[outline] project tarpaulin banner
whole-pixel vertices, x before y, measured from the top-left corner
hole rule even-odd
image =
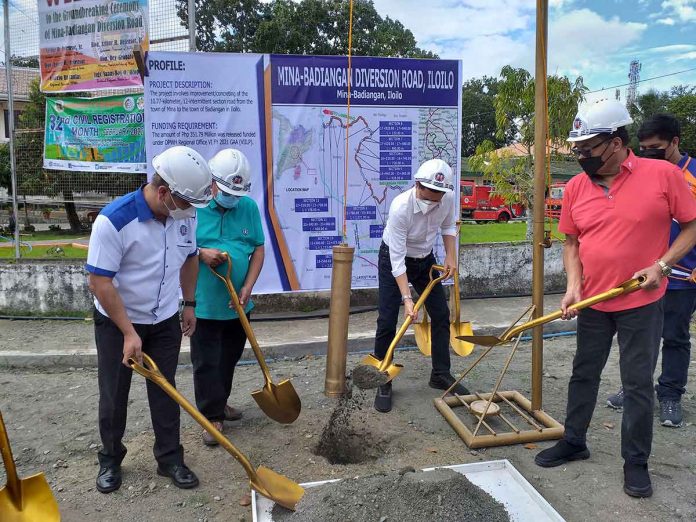
[[[46,115],[43,165],[46,169],[107,172],[144,173],[146,169],[144,130],[144,99],[142,94],[134,94],[92,98],[46,98]]]
[[[141,45],[144,51],[148,48],[149,17],[147,0],[82,0],[78,2],[61,0],[38,0],[40,49],[41,91],[48,92],[90,91],[129,87],[140,87],[142,83],[133,55],[133,49]]]

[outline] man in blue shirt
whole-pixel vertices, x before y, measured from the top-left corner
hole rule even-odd
[[[182,335],[192,336],[196,326],[194,294],[198,269],[195,206],[206,206],[211,196],[211,175],[205,160],[192,148],[177,146],[166,150],[151,161],[156,172],[151,181],[138,190],[115,200],[104,208],[95,220],[90,240],[86,268],[89,273],[89,287],[95,297],[94,324],[98,359],[99,425],[102,447],[98,455],[100,467],[96,481],[97,491],[109,493],[121,487],[121,463],[127,452],[122,440],[126,424],[128,399],[132,373],[129,358],[142,363],[143,351],[152,358],[168,381],[174,386]],[[183,449],[180,443],[180,407],[158,386],[148,380],[147,391],[155,439],[154,450],[158,474],[170,477],[177,488],[192,488],[198,486],[198,477],[183,463]],[[185,298],[181,324],[179,318],[179,288]]]
[[[191,340],[191,355],[194,371],[194,389],[198,409],[221,431],[225,420],[240,420],[242,412],[226,404],[231,392],[234,369],[242,354],[247,338],[236,310],[231,306],[229,294],[224,284],[209,270],[217,268],[221,274],[225,274],[227,254],[232,262],[232,282],[248,317],[253,305],[250,296],[263,265],[264,257],[264,235],[258,206],[249,195],[251,170],[248,160],[243,153],[235,149],[223,149],[208,162],[213,178],[213,199],[206,208],[198,210],[197,242],[200,248],[200,269],[196,292],[196,306],[197,328]],[[202,438],[206,445],[215,446],[218,442],[205,430]]]
[[[657,395],[660,405],[660,421],[663,426],[672,427],[681,427],[683,420],[681,397],[684,393],[687,381],[691,347],[690,340],[690,320],[696,308],[696,247],[672,268],[665,297],[662,356],[662,371],[656,387]],[[643,123],[638,132],[642,156],[654,159],[666,160],[681,168],[687,183],[696,198],[696,161],[687,154],[679,152],[680,134],[680,126],[678,120],[671,114],[657,114]],[[618,409],[623,407],[623,387],[615,394],[610,396],[607,402],[608,406]],[[681,231],[679,224],[673,220],[670,233],[670,246]]]

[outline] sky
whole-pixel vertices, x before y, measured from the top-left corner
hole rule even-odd
[[[696,0],[549,0],[549,73],[569,76],[572,80],[581,75],[591,91],[627,83],[630,60],[637,59],[642,63],[641,80],[688,69],[692,71],[659,79],[640,82],[639,93],[650,89],[665,90],[673,85],[684,84],[696,85]],[[420,47],[436,52],[442,58],[463,60],[464,80],[485,75],[497,76],[504,65],[526,68],[534,73],[536,0],[373,0],[380,15],[397,19],[413,32]],[[38,45],[37,0],[9,0],[13,54],[36,54]],[[150,0],[153,38],[185,33],[178,23],[172,0]],[[588,102],[595,97],[613,97],[615,89],[588,95]],[[625,87],[621,87],[621,100],[625,99]]]
[[[696,85],[696,0],[549,0],[548,70],[550,74],[568,75],[572,80],[581,75],[591,91],[627,83],[630,61],[636,59],[642,63],[641,80],[687,69],[692,71],[660,79],[641,82],[638,87],[640,93],[650,89],[663,90],[678,84]],[[486,75],[497,76],[504,65],[523,67],[534,73],[536,6],[535,0],[427,0],[373,0],[380,15],[396,18],[413,32],[420,47],[435,52],[442,58],[463,60],[464,79]],[[588,101],[594,97],[614,97],[615,88],[588,96]],[[625,99],[625,87],[621,87],[621,100]]]

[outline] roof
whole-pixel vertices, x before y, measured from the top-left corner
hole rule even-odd
[[[40,72],[38,68],[25,68],[12,66],[12,82],[14,98],[21,101],[26,101],[29,99],[30,87],[32,81],[40,77]],[[0,100],[8,100],[6,74],[6,68],[0,65]]]

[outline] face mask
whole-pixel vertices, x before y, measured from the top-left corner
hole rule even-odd
[[[416,198],[416,201],[420,210],[424,215],[428,213],[430,211],[437,206],[437,203],[433,201]]]
[[[651,148],[645,149],[640,151],[640,155],[645,158],[652,159],[666,160],[666,149],[660,149]]]
[[[226,209],[232,209],[237,207],[240,201],[242,196],[232,195],[219,191],[215,197],[216,202],[221,206]]]
[[[609,144],[602,153],[598,156],[593,156],[585,158],[579,158],[578,161],[581,167],[588,176],[592,177],[596,176],[598,172],[606,163],[613,155],[615,151],[605,160],[602,159],[602,156],[606,151],[610,144]]]
[[[192,218],[196,216],[196,209],[193,207],[191,207],[184,209],[179,208],[176,204],[172,196],[172,201],[175,207],[172,209],[168,206],[165,199],[163,202],[169,213],[170,217],[175,220],[181,220],[189,218]]]

